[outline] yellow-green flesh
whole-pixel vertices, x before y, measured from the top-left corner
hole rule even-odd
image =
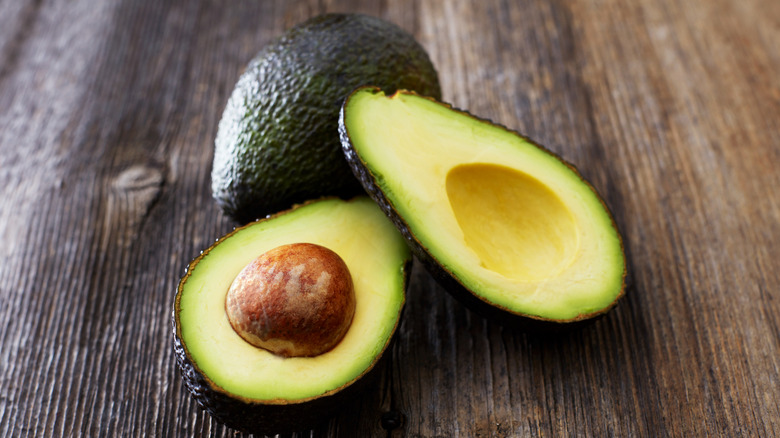
[[[191,267],[188,276],[180,286],[179,317],[182,341],[195,364],[213,383],[232,394],[249,399],[280,402],[314,397],[343,386],[362,374],[376,360],[387,344],[395,328],[404,299],[403,267],[411,256],[402,237],[375,204],[363,196],[352,201],[328,200],[315,202],[265,221],[253,223],[230,235],[213,246]],[[234,332],[225,314],[225,297],[231,283],[242,268],[261,254],[275,247],[296,242],[309,242],[327,247],[339,254],[350,269],[356,294],[356,308],[353,321],[343,340],[332,350],[316,357],[283,358],[251,345]]]
[[[620,239],[609,214],[596,194],[581,177],[556,157],[511,132],[416,95],[400,93],[387,97],[368,88],[351,95],[345,109],[345,125],[356,153],[374,176],[377,184],[418,241],[438,262],[472,292],[483,300],[517,313],[553,320],[572,320],[608,308],[622,292],[624,261]]]

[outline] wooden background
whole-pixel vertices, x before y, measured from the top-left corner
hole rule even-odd
[[[293,24],[325,11],[357,11],[383,17],[412,32],[429,52],[439,72],[445,100],[525,133],[577,165],[604,196],[625,236],[631,281],[626,298],[608,316],[585,329],[557,337],[541,337],[505,329],[473,314],[452,299],[419,268],[415,270],[404,317],[380,385],[320,428],[296,436],[481,436],[780,436],[780,170],[780,2],[773,0],[650,0],[276,1],[0,0],[0,436],[236,436],[199,409],[183,388],[172,352],[170,315],[175,286],[188,261],[235,225],[220,212],[210,197],[210,170],[215,128],[232,87],[247,62],[265,43]],[[381,427],[385,412],[401,414],[404,423],[390,433]]]

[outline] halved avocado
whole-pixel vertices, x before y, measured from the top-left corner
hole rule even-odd
[[[405,289],[411,256],[403,238],[372,201],[366,196],[347,201],[330,199],[314,201],[237,229],[220,239],[191,263],[179,284],[173,311],[174,343],[178,362],[186,385],[198,403],[220,421],[236,429],[254,433],[272,434],[312,428],[355,396],[366,376],[377,364],[395,332],[405,300]],[[230,325],[225,308],[226,293],[237,274],[254,259],[272,249],[291,243],[312,243],[333,250],[347,265],[354,285],[355,307],[353,320],[344,338],[331,350],[313,357],[282,357],[252,345],[239,336]]]
[[[376,88],[362,87],[353,92],[343,104],[340,117],[340,132],[343,149],[356,176],[409,242],[414,253],[454,296],[476,311],[502,323],[556,330],[607,312],[624,293],[626,266],[621,238],[604,201],[572,165],[522,135],[429,98],[402,90],[389,97]]]

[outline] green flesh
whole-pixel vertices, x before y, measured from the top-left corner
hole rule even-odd
[[[410,255],[403,239],[374,203],[369,198],[361,197],[347,202],[335,199],[314,202],[262,221],[250,224],[226,236],[191,264],[187,275],[180,283],[176,307],[179,335],[190,359],[201,373],[215,385],[234,397],[260,403],[285,403],[313,398],[342,388],[361,376],[372,367],[387,345],[395,329],[404,300],[405,271]],[[259,255],[277,246],[297,242],[315,243],[331,249],[343,258],[353,277],[356,296],[356,309],[352,325],[342,341],[330,351],[315,357],[282,358],[248,344],[232,330],[225,312],[225,297],[232,280],[242,268]]]
[[[621,239],[603,202],[592,188],[573,168],[551,153],[516,133],[414,93],[400,92],[388,97],[372,88],[361,88],[348,98],[342,110],[342,143],[369,192],[380,196],[379,201],[417,250],[421,251],[482,302],[520,316],[563,322],[587,319],[609,309],[623,293],[625,265]]]

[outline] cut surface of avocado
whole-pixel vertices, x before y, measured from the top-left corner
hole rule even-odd
[[[451,277],[479,302],[497,310],[520,316],[557,322],[568,322],[591,318],[611,308],[623,293],[626,268],[621,238],[604,203],[595,191],[570,164],[519,134],[436,101],[406,91],[387,96],[375,88],[361,88],[349,96],[342,109],[340,124],[342,142],[347,158],[366,188],[405,235],[418,255]]]
[[[372,201],[365,196],[348,201],[330,199],[313,202],[237,229],[216,243],[191,264],[187,273],[180,283],[174,309],[176,332],[186,352],[187,358],[215,390],[253,406],[260,404],[284,405],[312,399],[340,390],[358,379],[374,365],[387,346],[395,330],[405,298],[404,292],[407,266],[411,256],[403,238]],[[302,242],[320,245],[337,253],[345,262],[352,276],[356,302],[353,320],[344,338],[331,350],[313,357],[282,357],[250,344],[239,336],[230,325],[225,309],[225,298],[232,281],[243,268],[258,256],[276,247]]]

